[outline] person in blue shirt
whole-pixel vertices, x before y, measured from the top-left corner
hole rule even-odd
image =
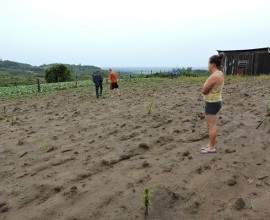
[[[93,76],[93,81],[95,85],[96,96],[97,98],[102,97],[102,93],[103,85],[102,87],[103,81],[103,77],[101,75],[99,70],[98,70],[94,72],[92,78]]]

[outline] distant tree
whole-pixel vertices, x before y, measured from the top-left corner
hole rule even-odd
[[[71,81],[71,69],[66,66],[67,65],[61,64],[54,64],[54,65],[45,70],[45,79],[47,83],[51,83],[58,82],[58,79],[60,83],[61,82]]]

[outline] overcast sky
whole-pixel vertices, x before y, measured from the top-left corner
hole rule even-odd
[[[216,49],[242,49],[266,47],[270,47],[270,0],[264,0],[142,0],[0,0],[0,60],[10,60],[37,65],[53,63],[63,63],[89,65],[104,67],[125,66],[143,67],[150,66],[169,66],[173,67],[206,66],[209,56],[217,53]]]

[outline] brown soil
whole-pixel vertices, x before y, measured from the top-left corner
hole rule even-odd
[[[270,124],[262,125],[258,130],[256,127],[266,112],[266,103],[270,97],[270,80],[255,80],[227,81],[224,90],[224,105],[219,115],[218,150],[217,154],[201,155],[201,147],[206,145],[208,136],[203,114],[203,102],[200,93],[201,83],[185,84],[178,81],[168,80],[145,83],[132,83],[120,84],[123,96],[110,98],[107,84],[104,98],[95,100],[93,88],[73,89],[34,97],[11,100],[2,100],[0,106],[0,219],[36,219],[40,220],[55,219],[69,220],[76,219],[162,219],[166,220],[177,219],[270,219]],[[143,192],[147,187],[150,191],[149,215],[145,218],[142,206]],[[4,105],[10,118],[3,115]],[[152,102],[151,114],[148,112]]]

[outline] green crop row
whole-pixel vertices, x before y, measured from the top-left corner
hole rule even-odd
[[[0,87],[0,98],[4,99],[13,98],[30,95],[34,95],[39,93],[38,90],[38,85],[19,85],[21,86],[7,87]],[[86,80],[84,81],[78,81],[77,84],[73,80],[73,82],[50,83],[48,83],[40,84],[40,92],[43,93],[59,90],[69,89],[70,88],[83,87],[93,85],[92,81],[90,80]]]
[[[170,83],[197,83],[202,84],[207,78],[206,76],[202,77],[187,77],[178,77],[174,79],[167,78],[153,77],[149,78],[135,77],[130,78],[128,77],[124,77],[119,80],[119,84],[126,83],[130,83],[128,82],[134,83],[149,84],[158,82],[166,80]],[[0,87],[0,99],[16,98],[19,97],[38,94],[38,85],[18,85],[20,86],[6,87]],[[40,93],[45,93],[53,91],[62,90],[72,88],[80,87],[93,86],[92,80],[85,80],[81,81],[74,81],[70,82],[52,83],[44,83],[40,84],[40,89],[41,89]],[[250,80],[266,80],[270,79],[270,75],[255,76],[257,77],[251,76],[247,77],[233,76],[226,76],[224,81],[237,80],[235,81]],[[104,80],[104,85],[108,85],[108,81]]]
[[[23,85],[4,87],[0,87],[0,99],[4,99],[15,98],[25,96],[38,94],[38,85],[36,84],[34,85]],[[44,83],[40,84],[40,93],[45,93],[53,91],[62,90],[79,87],[93,86],[93,84],[92,80],[85,80],[81,81],[74,81],[70,82],[50,83]],[[162,78],[133,78],[132,77],[131,82],[145,82],[147,83],[162,80]],[[120,83],[129,82],[130,80],[127,76],[126,78],[120,79]],[[105,86],[109,82],[105,81],[104,81]]]

